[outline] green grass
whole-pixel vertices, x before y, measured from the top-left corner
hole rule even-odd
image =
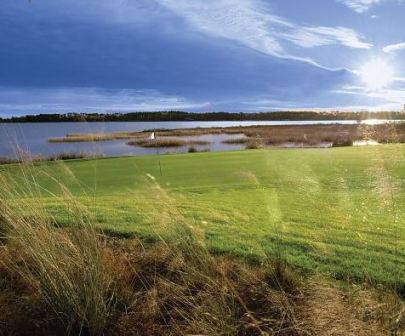
[[[61,206],[63,199],[60,187],[50,176],[56,177],[84,204],[93,212],[100,227],[112,234],[122,236],[137,235],[151,237],[181,222],[190,226],[202,237],[212,252],[233,254],[255,262],[267,255],[274,256],[281,255],[290,265],[331,275],[340,279],[367,280],[405,288],[405,145],[383,145],[374,147],[353,148],[274,150],[261,150],[115,158],[84,161],[78,160],[40,164],[30,168],[31,180],[41,186],[41,196],[48,210],[60,224],[69,225],[73,216]],[[18,166],[0,168],[18,179],[22,176]]]

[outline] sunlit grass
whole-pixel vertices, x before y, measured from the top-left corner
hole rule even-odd
[[[266,254],[280,253],[290,265],[331,275],[340,279],[363,280],[395,286],[404,287],[405,261],[404,217],[405,197],[404,188],[405,166],[404,161],[405,145],[385,145],[378,147],[296,150],[258,150],[243,152],[206,153],[81,161],[44,165],[35,171],[37,180],[44,189],[42,193],[47,207],[61,224],[68,226],[72,218],[60,207],[58,198],[48,193],[57,193],[54,183],[43,172],[49,172],[63,180],[76,197],[93,211],[96,217],[97,225],[113,235],[153,237],[160,227],[175,225],[179,212],[195,228],[202,231],[205,243],[211,252],[218,254],[232,254],[258,263]],[[162,200],[162,190],[168,196]],[[177,209],[176,216],[172,212],[173,208]]]

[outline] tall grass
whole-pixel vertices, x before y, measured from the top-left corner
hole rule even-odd
[[[187,140],[172,138],[162,138],[160,139],[153,139],[155,140],[148,139],[133,141],[128,142],[127,144],[133,146],[137,146],[147,148],[161,148],[180,147],[188,145],[206,145],[210,143],[208,141],[198,140]]]
[[[34,197],[38,197],[36,186],[29,181],[29,172],[26,170],[27,185],[23,187],[18,187],[4,176],[0,177],[0,183],[2,191],[0,198],[0,221],[7,240],[1,262],[9,271],[17,274],[29,283],[38,284],[43,301],[58,322],[68,334],[83,333],[94,335],[99,335],[106,326],[114,300],[114,294],[110,279],[105,275],[97,234],[92,225],[88,214],[70,196],[66,190],[65,197],[71,214],[74,218],[75,226],[67,230],[61,230],[53,221]]]
[[[137,240],[126,242],[101,237],[95,230],[92,224],[94,219],[80,203],[76,202],[61,183],[67,210],[70,215],[71,227],[60,228],[41,205],[40,192],[26,165],[20,165],[26,178],[24,186],[6,176],[0,176],[0,182],[3,192],[0,197],[0,222],[6,240],[1,251],[1,265],[8,273],[17,275],[33,286],[38,285],[40,298],[54,320],[58,333],[99,335],[106,334],[178,335],[185,332],[218,335],[265,335],[269,323],[261,319],[263,306],[257,304],[256,299],[272,309],[264,313],[272,318],[271,328],[294,330],[292,312],[280,291],[268,284],[265,273],[255,271],[250,267],[229,259],[214,257],[208,252],[198,234],[187,225],[177,209],[169,209],[170,213],[178,218],[179,225],[160,233],[160,242],[146,249],[143,243]],[[170,201],[170,196],[155,186],[161,197]],[[48,329],[43,334],[51,334]]]
[[[145,138],[147,133],[141,132],[116,132],[114,133],[87,133],[83,134],[79,133],[74,133],[68,134],[63,137],[56,137],[48,138],[48,142],[53,143],[61,143],[84,142],[92,142],[103,141],[122,140],[126,140],[134,138]]]

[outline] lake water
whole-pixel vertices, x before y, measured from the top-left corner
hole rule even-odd
[[[0,123],[0,156],[14,157],[17,150],[38,155],[50,155],[65,152],[81,152],[99,154],[107,156],[132,155],[140,155],[171,152],[184,152],[188,150],[188,146],[172,149],[163,148],[157,149],[143,148],[126,145],[127,140],[120,140],[84,143],[48,143],[48,137],[62,137],[69,133],[89,133],[131,131],[139,131],[157,129],[170,129],[204,127],[222,127],[264,125],[299,125],[322,124],[357,124],[356,120],[339,120],[337,121],[233,121],[211,122],[96,122],[89,123],[83,122],[51,123],[18,123],[12,124]],[[240,137],[240,135],[206,135],[199,137],[192,138],[210,141],[210,145],[196,146],[200,151],[205,149],[213,151],[242,149],[244,145],[231,145],[223,144],[222,141],[231,138]],[[368,120],[361,123],[370,124],[382,124],[390,121],[385,120]]]

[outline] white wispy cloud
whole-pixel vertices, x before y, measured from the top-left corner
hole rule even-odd
[[[405,49],[405,42],[403,42],[401,43],[393,44],[385,46],[382,50],[386,53],[390,53],[392,54]]]
[[[362,37],[352,29],[341,27],[297,27],[289,33],[283,35],[290,41],[302,47],[313,47],[325,45],[340,44],[344,46],[352,48],[367,49],[371,48],[372,44],[363,41]]]
[[[353,10],[359,13],[363,13],[367,11],[373,6],[382,2],[384,0],[336,0],[344,4]]]
[[[273,55],[284,54],[283,48],[271,32],[270,27],[275,26],[289,27],[290,23],[277,16],[266,13],[264,7],[257,3],[255,7],[252,1],[248,0],[241,0],[237,2],[230,0],[207,1],[201,0],[157,0],[177,14],[183,17],[198,30],[212,36],[220,37],[238,41],[254,49]]]
[[[165,95],[155,90],[110,89],[90,88],[53,88],[49,89],[45,88],[41,89],[29,88],[0,88],[0,116],[10,113],[26,113],[55,112],[55,113],[76,111],[87,112],[103,112],[148,111],[182,109],[197,109],[203,107],[204,103],[191,102],[185,98]]]
[[[285,58],[290,58],[316,64],[314,61],[290,54],[284,43],[288,42],[306,48],[330,45],[340,45],[345,47],[367,49],[371,48],[372,44],[365,42],[363,37],[355,31],[349,28],[299,25],[272,13],[271,9],[263,2],[259,0],[240,0],[236,2],[232,0],[218,0],[214,1],[198,0],[156,0],[161,4],[183,18],[197,30],[206,34],[236,41],[253,49],[267,54]]]

